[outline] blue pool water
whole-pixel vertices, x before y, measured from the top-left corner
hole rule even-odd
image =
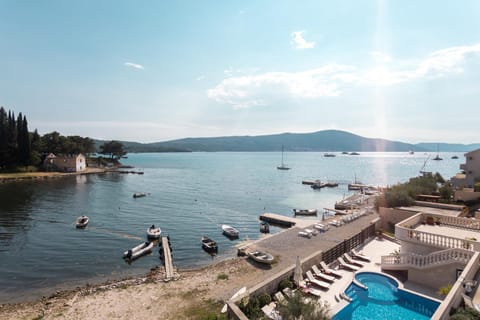
[[[353,283],[347,288],[345,293],[354,300],[334,316],[333,320],[356,320],[365,319],[374,320],[378,319],[401,320],[425,320],[430,319],[433,314],[439,306],[438,302],[398,289],[398,283],[394,280],[388,277],[375,273],[364,272],[356,275],[355,279],[367,286],[368,290],[363,289]]]

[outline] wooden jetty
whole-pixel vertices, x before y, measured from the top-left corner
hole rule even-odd
[[[292,218],[277,214],[273,213],[264,213],[258,218],[262,221],[265,221],[269,223],[283,226],[290,227],[294,226],[297,222]]]
[[[163,236],[162,238],[161,236],[161,240],[163,251],[163,257],[165,268],[165,274],[164,281],[168,282],[166,281],[174,280],[178,279],[178,275],[175,270],[173,264],[172,256],[168,237]]]

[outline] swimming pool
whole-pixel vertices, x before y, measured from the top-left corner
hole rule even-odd
[[[369,288],[365,290],[352,282],[344,292],[353,299],[350,303],[333,317],[333,320],[350,320],[377,319],[402,320],[406,319],[425,320],[430,319],[433,314],[439,306],[438,302],[416,295],[398,288],[398,284],[394,279],[377,273],[365,272],[356,274],[355,279]]]

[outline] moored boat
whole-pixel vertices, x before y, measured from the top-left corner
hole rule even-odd
[[[155,227],[155,225],[151,225],[147,230],[147,238],[152,239],[159,239],[161,234],[161,230],[160,227]]]
[[[317,215],[317,209],[293,209],[294,215]]]
[[[237,238],[239,235],[239,231],[233,227],[228,225],[223,224],[222,227],[223,233],[227,236],[231,238]]]
[[[270,231],[269,229],[270,225],[265,221],[261,221],[260,224],[260,232],[265,233],[269,233]]]
[[[146,195],[146,193],[134,193],[133,196],[133,198],[138,198],[147,196]]]
[[[123,257],[125,259],[132,260],[136,259],[145,254],[151,252],[152,249],[155,243],[147,241],[131,249],[124,252]]]
[[[216,241],[213,240],[206,236],[202,236],[201,240],[202,246],[202,247],[206,252],[211,253],[216,253],[218,250],[218,246],[216,242]]]
[[[274,262],[274,258],[273,255],[269,254],[269,253],[256,250],[255,251],[249,252],[248,255],[251,259],[260,263],[268,264],[272,264]]]
[[[76,219],[76,228],[85,228],[89,222],[89,217],[84,215],[82,215]]]

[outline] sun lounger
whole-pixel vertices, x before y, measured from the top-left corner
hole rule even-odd
[[[314,229],[310,229],[306,228],[308,229],[304,229],[304,231],[311,234],[312,235],[317,235],[318,233],[318,231]]]
[[[278,291],[274,294],[274,299],[279,303],[283,303],[286,299],[284,295],[283,296],[282,292]]]
[[[335,220],[333,220],[329,222],[329,224],[334,226],[338,227],[342,225],[342,222]]]
[[[354,249],[352,249],[351,252],[354,258],[368,262],[371,262],[371,259],[367,256],[366,256],[362,253],[358,252]]]
[[[317,297],[320,297],[322,293],[322,291],[314,288],[310,286],[305,287],[303,290],[306,294],[307,293],[313,295]]]
[[[277,320],[277,319],[281,319],[281,317],[276,309],[276,305],[275,302],[271,302],[271,303],[261,308],[262,311],[268,319]]]
[[[351,271],[358,271],[360,268],[357,266],[350,264],[346,263],[343,259],[342,257],[338,257],[337,259],[340,265],[340,267]]]
[[[307,271],[306,273],[308,281],[312,284],[324,289],[328,289],[330,285],[329,283],[319,280],[315,279],[311,271]]]
[[[343,258],[344,256],[344,259],[347,263],[361,267],[364,267],[364,263],[361,262],[357,260],[354,260],[349,254],[345,253],[344,252]]]
[[[319,278],[328,282],[334,282],[335,278],[334,277],[321,272],[316,265],[313,265],[312,268],[313,273],[315,277]]]
[[[321,269],[322,267],[323,272],[327,274],[327,275],[331,275],[337,277],[337,278],[341,278],[342,276],[342,274],[333,269],[329,268],[324,261],[321,261],[320,264]]]
[[[320,224],[322,223],[318,223],[313,226],[313,227],[318,230],[325,232],[325,231],[329,230],[329,229],[328,225]]]
[[[293,291],[293,290],[287,287],[282,290],[282,291],[285,297],[290,298],[292,297],[294,292]]]
[[[299,231],[298,234],[300,236],[308,238],[311,238],[312,234],[304,231]]]

